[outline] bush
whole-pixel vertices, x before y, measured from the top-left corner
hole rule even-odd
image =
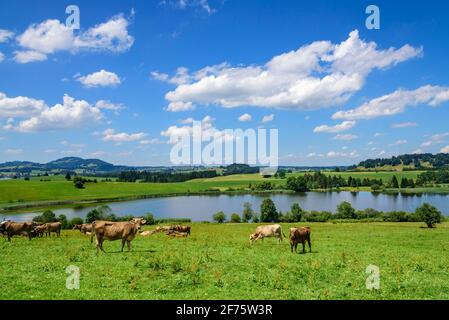
[[[390,212],[385,212],[383,215],[383,221],[390,222],[405,222],[409,221],[409,215],[407,212],[399,211],[394,211]]]
[[[304,221],[311,222],[325,222],[329,221],[332,217],[332,213],[327,211],[313,211],[309,212],[305,212],[303,219]]]
[[[302,209],[298,203],[294,203],[291,207],[291,216],[292,222],[300,222],[302,219],[303,214],[304,216],[304,210]]]
[[[61,223],[61,228],[63,229],[67,229],[69,228],[69,224],[66,216],[62,214],[56,219]]]
[[[82,219],[83,218],[78,217],[74,217],[74,218],[70,220],[68,227],[70,229],[72,229],[75,225],[79,225],[84,223]]]
[[[240,217],[237,213],[233,213],[231,216],[231,222],[234,223],[239,223],[241,222],[241,218]]]
[[[56,215],[51,210],[47,210],[40,215],[33,218],[33,221],[39,223],[45,223],[56,222],[57,220]]]
[[[154,217],[152,213],[147,213],[145,217],[144,217],[146,221],[146,224],[149,225],[154,225],[156,223]]]
[[[218,223],[224,223],[226,219],[226,216],[224,212],[222,211],[218,212],[213,215],[213,220],[217,222]]]
[[[265,198],[267,199],[264,199],[261,205],[261,211],[260,220],[263,222],[275,222],[279,221],[279,215],[277,211],[276,207],[274,203],[270,198]]]
[[[442,215],[440,211],[439,211],[434,207],[427,203],[424,203],[422,206],[417,208],[415,212],[417,216],[421,221],[425,222],[428,228],[432,228],[436,226],[434,224],[441,223],[442,218]]]
[[[243,212],[242,217],[243,222],[248,222],[252,219],[254,215],[254,211],[253,211],[251,203],[247,202],[244,203],[244,208]]]
[[[355,210],[350,203],[345,201],[346,202],[343,202],[337,206],[337,211],[335,215],[335,218],[338,219],[357,219],[357,215]]]

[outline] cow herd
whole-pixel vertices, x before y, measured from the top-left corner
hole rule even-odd
[[[135,239],[136,235],[147,236],[157,233],[165,233],[167,236],[176,238],[189,236],[191,232],[191,227],[178,225],[170,226],[157,227],[153,230],[140,232],[141,226],[146,224],[146,220],[142,218],[133,218],[132,220],[123,222],[101,221],[95,221],[90,224],[80,224],[73,227],[74,230],[78,230],[84,234],[89,235],[92,243],[95,236],[96,240],[96,250],[105,252],[103,245],[104,240],[114,241],[121,240],[121,251],[123,252],[126,243],[129,252],[131,250],[131,242]],[[8,241],[11,241],[11,237],[18,235],[27,236],[30,240],[34,237],[50,237],[53,232],[59,237],[60,236],[62,224],[59,222],[40,224],[33,222],[22,222],[4,221],[0,223],[0,234],[7,236]],[[310,227],[294,227],[290,229],[290,238],[291,252],[297,252],[297,247],[300,242],[303,248],[302,252],[305,253],[306,242],[311,253],[311,231]],[[277,238],[279,244],[283,241],[283,237],[286,237],[278,223],[273,225],[263,225],[256,228],[255,232],[250,235],[249,239],[251,244],[255,241],[270,237]]]

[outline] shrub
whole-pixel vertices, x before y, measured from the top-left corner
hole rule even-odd
[[[418,217],[419,217],[421,221],[425,222],[428,228],[432,228],[436,226],[434,224],[441,223],[442,217],[442,215],[440,211],[439,211],[434,207],[427,203],[424,203],[422,206],[417,208],[415,212]]]
[[[61,223],[62,230],[63,229],[67,229],[69,228],[69,224],[66,216],[62,214],[56,219]]]
[[[253,211],[251,203],[247,202],[244,203],[244,208],[243,212],[242,217],[243,222],[248,222],[252,219],[254,215],[254,211]]]
[[[270,198],[265,198],[267,199],[264,199],[261,205],[261,213],[260,220],[263,222],[274,222],[279,221],[279,215],[277,211],[276,207],[274,203]]]
[[[240,217],[237,213],[233,213],[231,216],[231,222],[234,223],[239,223],[241,222],[241,218]]]
[[[291,207],[291,214],[292,222],[300,222],[302,219],[303,214],[304,216],[304,211],[300,206],[298,203],[294,203]]]
[[[156,223],[154,217],[152,213],[147,213],[145,217],[144,217],[146,221],[146,224],[149,225],[154,225]]]
[[[84,223],[82,219],[83,218],[77,217],[75,217],[71,219],[69,223],[68,228],[72,229],[75,225],[79,225]]]
[[[311,222],[325,222],[329,221],[332,217],[332,213],[327,211],[313,211],[309,212],[305,212],[303,219],[304,221]]]
[[[338,219],[357,219],[357,215],[355,210],[350,203],[345,201],[346,202],[343,202],[337,206],[337,211],[335,215],[335,218]]]
[[[45,223],[56,222],[57,220],[56,215],[51,210],[47,210],[40,215],[33,218],[33,221],[39,223]]]
[[[224,223],[226,219],[226,216],[224,212],[222,211],[218,212],[213,215],[213,220],[217,222],[218,223]]]

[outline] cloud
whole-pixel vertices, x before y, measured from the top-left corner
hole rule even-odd
[[[356,150],[353,151],[348,153],[348,152],[331,151],[326,154],[327,157],[329,158],[340,157],[351,158],[355,158],[359,156]]]
[[[374,134],[374,137],[379,137],[384,135],[384,133],[382,133],[378,132]]]
[[[13,98],[18,102],[15,109],[16,117],[28,118],[19,122],[18,125],[14,125],[14,120],[8,122],[4,128],[8,130],[13,130],[21,132],[31,132],[47,130],[55,130],[68,129],[80,127],[98,122],[104,117],[99,109],[83,100],[76,100],[68,95],[64,95],[62,104],[57,104],[51,107],[46,106],[43,101],[23,97]],[[30,110],[31,112],[27,114],[25,110]]]
[[[391,146],[395,146],[407,144],[409,142],[406,140],[398,140],[392,144],[389,145]]]
[[[334,119],[355,120],[362,119],[370,119],[385,116],[392,116],[404,112],[407,107],[420,105],[421,104],[427,104],[434,107],[446,101],[449,101],[449,87],[425,85],[415,90],[408,90],[400,89],[394,92],[372,100],[363,104],[355,109],[344,111],[338,111],[331,117]]]
[[[186,102],[177,101],[179,102],[174,102],[170,103],[166,110],[167,111],[173,112],[186,111],[194,110],[195,108],[195,106],[190,102],[184,103]]]
[[[118,144],[120,144],[124,142],[129,142],[141,140],[147,136],[146,134],[142,132],[134,133],[130,134],[122,132],[123,133],[116,133],[114,129],[108,129],[103,132],[103,136],[102,139],[104,141],[110,141],[115,142]]]
[[[440,153],[449,153],[449,145],[444,147],[440,150]]]
[[[352,140],[357,139],[358,137],[357,135],[349,134],[339,134],[335,136],[334,135],[333,140],[336,140],[349,141]]]
[[[246,113],[242,115],[237,119],[241,122],[247,122],[252,120],[252,116],[250,114]]]
[[[15,52],[15,60],[20,63],[26,63],[34,61],[42,61],[46,59],[48,55],[63,51],[74,53],[81,51],[108,51],[118,53],[126,51],[134,44],[134,38],[128,34],[129,21],[121,14],[113,17],[105,23],[99,24],[87,30],[76,35],[74,30],[57,20],[50,19],[37,24],[32,24],[21,34],[17,36],[16,40],[21,49]]]
[[[14,54],[15,54],[14,59],[16,62],[24,64],[37,61],[43,61],[47,60],[47,55],[43,53],[36,51],[29,50],[27,51],[15,51]]]
[[[14,32],[8,30],[2,29],[0,29],[0,43],[6,42],[11,39],[14,35]]]
[[[413,154],[422,154],[425,152],[421,149],[419,148],[414,151],[413,150]]]
[[[193,120],[190,122],[183,122],[188,125],[182,126],[178,126],[174,125],[161,132],[161,136],[168,138],[168,143],[173,144],[177,143],[180,137],[193,136],[193,128],[192,123],[196,120],[189,118],[188,120]],[[224,131],[221,131],[214,127],[213,122],[215,119],[208,115],[201,120],[201,140],[205,141],[218,136],[224,139],[234,139],[234,136],[231,136]]]
[[[1,63],[4,59],[4,55],[1,51],[0,53],[0,61]]]
[[[21,149],[8,149],[4,150],[4,152],[6,155],[18,155],[23,153],[23,150]]]
[[[19,117],[25,117],[35,115],[40,113],[46,108],[45,101],[21,96],[11,98],[6,96],[6,94],[0,92],[0,118]]]
[[[318,41],[305,45],[297,50],[288,52],[274,57],[263,65],[237,66],[231,66],[226,63],[204,68],[183,78],[186,82],[177,85],[176,89],[167,93],[165,97],[171,103],[175,102],[192,103],[207,105],[217,105],[229,108],[244,106],[308,110],[341,105],[362,88],[369,73],[375,69],[384,69],[422,54],[422,49],[406,45],[398,49],[391,48],[384,50],[378,49],[376,43],[363,41],[359,37],[359,32],[355,30],[349,34],[348,39],[338,44],[334,44],[329,41]],[[168,81],[169,75],[161,77]]]
[[[444,143],[447,137],[449,137],[449,132],[444,132],[446,133],[441,133],[432,135],[429,139],[429,140],[421,144],[421,147],[429,147],[435,145]]]
[[[164,143],[162,142],[158,139],[157,138],[153,138],[153,139],[142,140],[138,142],[142,145],[157,144],[159,144]]]
[[[356,122],[354,121],[345,121],[340,124],[338,124],[334,126],[322,125],[317,127],[312,131],[315,133],[337,133],[349,130],[353,128],[356,124]]]
[[[269,114],[271,115],[267,115],[263,117],[261,122],[263,123],[267,123],[273,121],[274,119],[274,114]]]
[[[95,107],[100,108],[98,109],[103,109],[117,112],[124,109],[125,107],[121,104],[115,104],[107,100],[100,100],[96,102]]]
[[[392,125],[392,128],[396,128],[397,129],[402,128],[415,127],[419,125],[415,122],[404,122],[402,123],[397,123]]]
[[[211,14],[217,11],[213,8],[210,5],[208,0],[163,0],[158,4],[163,5],[168,5],[173,8],[180,10],[183,10],[189,8],[189,7],[194,8],[198,8],[207,13],[207,14]]]
[[[121,80],[117,74],[102,69],[100,71],[84,76],[77,77],[76,79],[87,88],[100,87],[110,87],[119,85],[121,82]]]

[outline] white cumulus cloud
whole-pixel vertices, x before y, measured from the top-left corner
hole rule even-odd
[[[146,137],[146,134],[142,132],[134,133],[130,134],[124,132],[118,133],[113,129],[108,129],[103,132],[103,135],[102,140],[105,141],[111,141],[120,144],[124,142],[129,142],[141,140]]]
[[[345,111],[338,111],[331,117],[334,119],[354,120],[363,119],[370,119],[385,116],[392,116],[404,112],[407,107],[420,105],[421,104],[427,104],[434,107],[446,101],[449,101],[449,87],[425,85],[415,90],[408,90],[400,89],[394,92],[369,101],[354,109]]]
[[[349,34],[348,39],[336,45],[329,41],[318,41],[305,45],[297,50],[278,55],[263,65],[237,66],[231,66],[226,63],[219,65],[207,67],[191,74],[186,74],[184,69],[180,82],[179,72],[172,78],[165,74],[153,74],[154,78],[178,84],[176,89],[167,93],[166,98],[170,103],[179,102],[209,105],[210,104],[226,107],[252,106],[308,110],[341,105],[362,88],[369,73],[375,69],[384,69],[420,55],[422,49],[405,45],[399,49],[391,48],[384,50],[377,48],[377,44],[373,42],[366,42],[359,37],[359,32],[355,30]]]
[[[252,116],[250,114],[246,113],[242,115],[237,119],[241,122],[247,122],[252,120]]]
[[[99,87],[107,87],[116,86],[120,84],[121,80],[117,74],[102,69],[102,70],[93,73],[85,76],[80,76],[75,79],[88,88]]]
[[[353,128],[356,124],[356,122],[354,121],[345,121],[341,123],[333,126],[326,125],[322,125],[315,128],[314,131],[316,133],[337,133],[349,130]]]
[[[269,114],[271,115],[267,115],[263,117],[261,122],[263,123],[267,123],[273,121],[274,119],[274,114]]]

